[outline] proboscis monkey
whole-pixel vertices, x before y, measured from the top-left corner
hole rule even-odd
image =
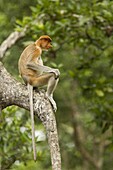
[[[33,103],[33,87],[37,87],[47,85],[46,98],[48,98],[53,107],[53,110],[56,111],[57,109],[57,108],[56,104],[53,98],[53,93],[57,85],[59,78],[60,73],[58,69],[51,68],[43,65],[43,62],[41,56],[43,50],[47,50],[52,47],[51,42],[52,41],[50,37],[46,35],[43,35],[34,43],[26,47],[22,53],[20,57],[18,65],[19,67],[19,72],[23,79],[26,84],[27,84],[29,93],[30,105],[31,122],[32,126],[32,141],[34,157],[34,160],[36,160],[36,155],[35,136],[34,122]]]

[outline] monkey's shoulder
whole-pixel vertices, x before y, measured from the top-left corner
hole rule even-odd
[[[23,53],[29,53],[27,54],[35,52],[36,50],[35,44],[31,44],[29,45],[24,49]]]
[[[32,59],[36,58],[41,55],[40,50],[36,48],[35,44],[31,44],[25,48],[21,55],[21,58],[27,59],[30,58],[34,58]]]

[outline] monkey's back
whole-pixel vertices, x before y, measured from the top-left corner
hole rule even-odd
[[[30,44],[32,45],[27,46],[24,50],[21,55],[18,63],[19,71],[19,72],[22,77],[27,76],[37,76],[37,72],[31,69],[29,69],[27,68],[27,64],[30,62],[33,57],[33,54],[36,59],[38,55],[38,50],[36,48],[34,44]]]

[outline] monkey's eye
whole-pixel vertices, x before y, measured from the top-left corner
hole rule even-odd
[[[48,39],[47,38],[43,38],[43,40],[48,41]]]
[[[51,38],[50,40],[49,38],[49,42],[52,42]]]
[[[47,38],[44,38],[45,41],[51,42],[51,39]]]

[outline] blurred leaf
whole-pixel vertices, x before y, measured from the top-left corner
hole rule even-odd
[[[102,133],[105,133],[109,128],[109,123],[106,122],[103,127],[102,129]]]
[[[97,89],[95,90],[96,94],[100,97],[103,97],[104,96],[104,92],[101,90]]]

